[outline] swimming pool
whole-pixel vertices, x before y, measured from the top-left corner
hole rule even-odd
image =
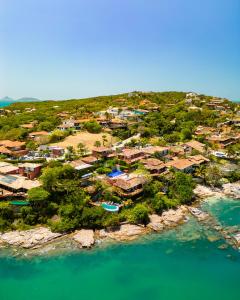
[[[13,205],[20,206],[24,206],[29,205],[29,202],[27,201],[23,201],[19,200],[21,201],[15,200],[17,201],[11,201],[10,204]]]
[[[107,211],[114,212],[118,212],[119,211],[119,207],[116,205],[111,205],[106,203],[102,203],[101,206]]]
[[[124,174],[122,171],[118,170],[113,170],[112,172],[107,174],[108,177],[113,178],[121,175]]]

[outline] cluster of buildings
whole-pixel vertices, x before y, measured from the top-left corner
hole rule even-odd
[[[42,166],[41,164],[33,163],[23,163],[16,165],[6,162],[0,162],[0,196],[8,195],[12,195],[20,193],[26,193],[29,189],[40,186],[40,182],[36,179],[40,174]]]
[[[105,147],[95,147],[92,152],[92,155],[81,158],[81,160],[73,161],[70,163],[76,170],[85,170],[87,174],[93,167],[96,163],[107,160],[107,159],[118,158],[119,163],[124,162],[128,166],[125,172],[120,171],[119,165],[116,165],[116,169],[106,175],[101,175],[96,177],[111,186],[118,195],[122,197],[133,197],[139,195],[143,190],[144,185],[148,182],[149,177],[154,177],[168,175],[170,168],[180,172],[191,173],[200,165],[208,163],[209,161],[203,154],[206,152],[205,145],[196,141],[191,141],[178,146],[178,151],[173,147],[150,146],[139,148],[129,148],[125,147],[121,149],[114,150],[116,149]],[[136,163],[141,163],[148,172],[140,172],[140,173],[132,171]],[[193,155],[193,150],[197,151],[198,154]]]

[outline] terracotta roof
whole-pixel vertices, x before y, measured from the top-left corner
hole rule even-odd
[[[204,162],[209,162],[210,160],[205,157],[201,155],[194,155],[196,156],[192,156],[188,158],[190,161],[194,162],[194,164],[200,164]]]
[[[112,149],[107,147],[101,146],[99,147],[93,147],[92,151],[98,152],[99,153],[104,152],[108,152],[112,151]]]
[[[211,136],[206,139],[210,141],[216,141],[223,142],[228,140],[232,138],[231,136],[214,135]]]
[[[143,177],[130,177],[128,178],[121,178],[117,179],[114,183],[114,187],[115,186],[124,190],[128,190],[146,182],[146,179]]]
[[[143,154],[143,151],[142,150],[134,149],[123,149],[121,153],[120,154],[120,155],[126,157],[124,158],[130,157],[137,154]]]
[[[188,159],[176,159],[178,160],[171,161],[166,163],[166,166],[169,167],[173,167],[179,170],[183,170],[194,165],[194,162],[193,162]]]
[[[0,153],[3,154],[12,154],[12,151],[11,151],[5,147],[4,146],[0,146]]]
[[[31,169],[37,168],[41,166],[42,166],[42,164],[36,163],[24,163],[17,165],[22,168],[33,168]]]
[[[194,141],[187,142],[183,144],[183,146],[186,145],[198,151],[203,153],[205,150],[205,144],[201,143],[197,141],[193,140]]]
[[[0,145],[8,148],[15,147],[20,147],[26,144],[25,143],[25,142],[16,141],[6,140],[0,140]]]
[[[92,156],[86,156],[88,157],[83,157],[82,160],[83,162],[91,164],[92,162],[92,164],[98,161],[98,159],[96,157]]]
[[[34,128],[34,125],[31,123],[27,124],[24,124],[20,125],[20,127],[28,129],[30,129]]]
[[[143,161],[143,163],[146,169],[150,171],[153,170],[160,170],[165,168],[166,166],[163,162],[157,159],[155,159],[149,158],[151,159],[147,159]]]
[[[13,165],[9,163],[1,162],[0,167],[0,173],[5,174],[10,173],[8,172],[18,171],[19,168],[18,167]]]
[[[39,181],[35,180],[34,181],[32,180],[26,179],[25,177],[17,175],[0,175],[0,184],[4,186],[12,188],[16,190],[23,189],[21,188],[28,190],[32,188],[37,187],[41,185]]]
[[[158,153],[156,152],[161,152],[169,150],[169,147],[153,146],[149,146],[151,147],[144,148],[142,149],[144,153],[151,154]]]
[[[33,132],[29,133],[29,136],[35,136],[48,135],[48,132],[46,131],[36,131],[38,132]]]
[[[71,161],[69,164],[74,168],[77,170],[81,170],[86,169],[92,167],[92,165],[86,163],[81,160],[74,160],[76,161]]]

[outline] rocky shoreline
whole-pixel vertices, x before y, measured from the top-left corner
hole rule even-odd
[[[149,216],[150,221],[147,226],[124,223],[118,227],[99,230],[84,229],[78,230],[70,234],[54,233],[47,227],[37,227],[33,229],[22,231],[13,231],[4,233],[0,233],[0,248],[13,247],[24,249],[38,249],[59,240],[67,239],[75,244],[79,248],[91,248],[96,244],[108,241],[113,241],[122,242],[135,240],[141,236],[154,232],[161,232],[164,230],[170,229],[187,222],[189,214],[193,214],[194,208],[183,205],[174,210],[173,209],[163,212],[162,216],[154,214]],[[240,199],[240,183],[235,183],[233,184],[225,184],[222,189],[210,188],[205,186],[199,185],[194,189],[195,196],[199,199],[205,199],[211,197],[221,198],[226,196]]]

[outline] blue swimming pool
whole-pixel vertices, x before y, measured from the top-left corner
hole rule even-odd
[[[102,203],[101,206],[107,211],[114,212],[118,212],[119,211],[119,207],[116,205],[111,205],[106,203]]]
[[[123,172],[119,170],[113,170],[112,172],[107,174],[108,177],[113,178],[123,174]]]

